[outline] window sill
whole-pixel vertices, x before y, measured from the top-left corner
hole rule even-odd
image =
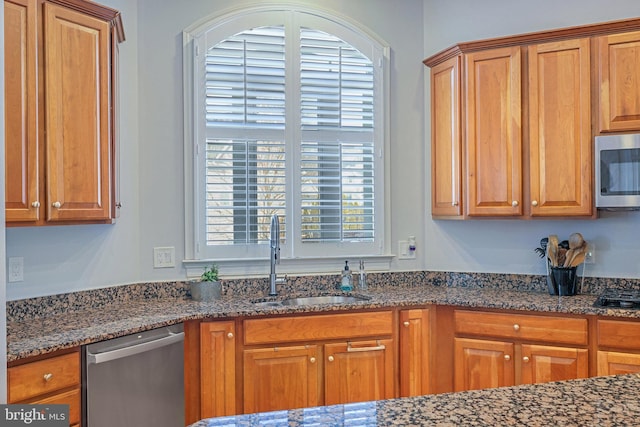
[[[277,266],[277,274],[282,275],[306,275],[329,274],[339,274],[344,266],[344,261],[348,260],[354,272],[357,271],[358,263],[361,259],[365,261],[366,272],[374,272],[389,271],[394,254],[387,255],[352,257],[336,257],[283,259]],[[231,259],[219,261],[213,260],[184,260],[183,265],[186,270],[188,279],[196,278],[200,276],[206,267],[214,263],[218,265],[221,277],[226,279],[256,277],[267,277],[270,272],[270,266],[269,259],[261,258],[243,258],[241,259]]]

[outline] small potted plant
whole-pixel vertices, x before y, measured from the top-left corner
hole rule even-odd
[[[221,298],[222,287],[218,275],[218,266],[213,263],[210,267],[206,268],[200,277],[200,280],[193,281],[191,284],[191,296],[194,301],[209,301]]]

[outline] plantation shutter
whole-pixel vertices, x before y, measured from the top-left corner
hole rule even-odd
[[[301,145],[301,202],[301,236],[303,242],[336,242],[351,241],[372,242],[374,238],[374,136],[373,132],[374,102],[374,73],[372,61],[341,39],[320,31],[302,28],[300,34]]]
[[[242,32],[221,42],[207,51],[205,60],[206,116],[206,245],[267,243],[271,215],[275,213],[281,215],[281,234],[285,236],[286,180],[285,165],[286,157],[284,133],[285,121],[285,68],[284,27],[261,27]]]

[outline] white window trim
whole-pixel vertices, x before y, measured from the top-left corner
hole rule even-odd
[[[195,183],[198,178],[197,170],[194,166],[194,145],[195,127],[193,122],[194,114],[194,65],[195,50],[194,39],[212,26],[212,22],[223,23],[230,19],[242,18],[247,20],[247,26],[265,26],[264,14],[255,13],[270,11],[277,15],[276,6],[263,5],[250,8],[234,8],[225,13],[204,18],[183,32],[184,149],[185,209],[185,258],[183,264],[187,272],[187,277],[198,277],[205,268],[215,261],[224,277],[243,277],[262,276],[269,271],[268,251],[264,257],[246,257],[222,260],[210,259],[197,259],[196,252],[195,230],[197,226],[197,212],[195,212]],[[383,109],[381,114],[383,133],[382,137],[383,157],[382,162],[383,174],[377,181],[382,187],[382,198],[383,232],[380,238],[382,246],[378,255],[367,254],[360,256],[341,254],[339,248],[332,254],[301,258],[292,258],[285,253],[278,268],[280,274],[312,274],[333,273],[339,271],[345,259],[354,260],[365,259],[368,271],[389,271],[392,259],[396,256],[391,252],[390,236],[391,224],[390,201],[390,154],[390,126],[389,101],[376,107]],[[355,28],[375,40],[383,47],[379,65],[383,70],[382,99],[389,100],[390,83],[389,68],[390,48],[378,36],[355,21],[345,16],[337,16],[335,12],[279,3],[277,7],[284,12],[297,11],[316,16]],[[318,19],[315,28],[322,30],[322,19]],[[342,36],[333,29],[333,33],[338,37]],[[259,14],[259,21],[251,22]]]

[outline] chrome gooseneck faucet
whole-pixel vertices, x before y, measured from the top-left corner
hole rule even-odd
[[[269,296],[277,296],[276,283],[282,282],[277,279],[276,269],[275,265],[280,263],[280,229],[279,218],[277,214],[273,214],[271,218],[270,227],[270,274],[269,278],[270,286]]]

